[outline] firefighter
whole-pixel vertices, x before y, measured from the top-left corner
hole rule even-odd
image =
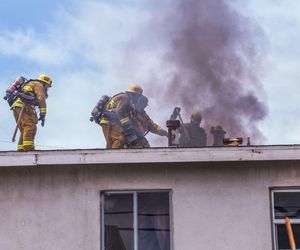
[[[216,125],[211,126],[210,133],[213,135],[214,141],[212,146],[224,146],[223,140],[225,137],[226,132],[221,125],[218,124]]]
[[[104,114],[100,120],[99,124],[101,125],[104,136],[106,140],[106,148],[111,149],[129,148],[133,148],[140,147],[140,143],[138,131],[134,128],[132,119],[135,111],[135,108],[140,97],[142,97],[143,89],[137,84],[132,84],[129,88],[125,93],[120,93],[112,97],[108,102],[105,107]]]
[[[134,127],[139,131],[140,135],[139,135],[141,143],[140,143],[141,148],[149,148],[150,146],[149,142],[148,141],[145,136],[150,132],[157,135],[162,136],[168,137],[168,132],[163,129],[151,119],[148,115],[145,110],[148,104],[148,98],[144,96],[142,96],[139,100],[136,106],[136,110],[133,121],[134,121]]]
[[[50,77],[45,74],[41,74],[38,79],[30,80],[24,85],[20,92],[19,96],[13,103],[11,107],[16,121],[20,118],[19,127],[20,131],[20,135],[17,150],[20,151],[31,151],[35,149],[34,142],[35,137],[37,129],[36,125],[40,119],[42,127],[45,123],[46,111],[46,107],[47,89],[52,86],[52,81]],[[38,106],[39,110],[39,119],[36,113],[35,106]],[[26,98],[26,96],[31,97],[31,98]],[[34,97],[33,100],[35,101],[32,101],[32,97]],[[21,114],[22,107],[23,109]]]
[[[195,112],[191,114],[190,119],[190,123],[188,123],[182,124],[179,130],[180,135],[179,140],[179,145],[182,147],[202,147],[207,145],[207,135],[204,129],[200,127],[200,124],[202,120],[202,116],[200,112]]]

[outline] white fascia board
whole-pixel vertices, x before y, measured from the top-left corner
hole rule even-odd
[[[216,162],[239,161],[267,161],[290,160],[300,160],[300,145],[284,145],[280,146],[261,146],[239,147],[216,147],[194,148],[162,148],[140,149],[106,150],[100,149],[80,150],[64,150],[42,151],[36,151],[23,153],[10,151],[8,152],[0,152],[0,167],[21,166],[59,165],[112,164],[149,163],[166,163],[189,162]]]
[[[32,166],[36,165],[36,155],[32,154],[17,153],[13,154],[2,152],[0,152],[0,167],[19,166]]]

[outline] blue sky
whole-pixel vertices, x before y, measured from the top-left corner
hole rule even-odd
[[[149,71],[157,69],[160,56],[164,51],[165,45],[155,44],[155,39],[151,40],[153,51],[142,50],[142,45],[148,42],[139,30],[154,17],[159,18],[163,15],[162,6],[167,4],[171,1],[123,0],[106,1],[80,0],[41,1],[35,0],[20,1],[14,0],[1,0],[0,7],[0,88],[3,94],[7,85],[19,75],[23,75],[29,78],[35,78],[41,73],[46,73],[52,76],[54,82],[47,101],[48,111],[45,128],[39,126],[36,141],[37,149],[70,148],[103,148],[105,145],[100,127],[89,122],[89,114],[94,105],[102,94],[112,95],[125,90],[133,82],[138,82],[144,87],[146,96],[154,86],[143,86],[144,77]],[[264,30],[268,41],[269,51],[266,57],[267,66],[264,72],[262,92],[257,94],[267,103],[269,112],[265,120],[259,123],[259,127],[266,138],[266,144],[296,144],[300,142],[300,135],[298,97],[300,70],[299,72],[300,44],[300,3],[296,0],[279,1],[275,0],[232,0],[232,5],[246,16],[256,21]],[[15,124],[12,114],[4,100],[0,106],[0,150],[13,150],[17,145],[10,142]],[[164,127],[165,121],[176,104],[172,103],[162,110],[158,101],[154,95],[150,95],[150,104],[148,112],[152,118]],[[150,140],[154,146],[166,146],[167,142],[150,135]],[[132,56],[128,46],[133,43],[137,43]],[[186,111],[183,119],[189,119]]]
[[[73,1],[61,0],[46,1],[32,0],[28,1],[8,0],[2,0],[0,4],[0,14],[1,28],[16,29],[21,29],[29,27],[34,27],[38,29],[42,29],[44,25],[50,22],[53,18],[54,20],[57,10],[63,6],[68,6]]]

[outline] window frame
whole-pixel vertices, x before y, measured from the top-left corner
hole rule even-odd
[[[300,186],[296,186],[290,187],[286,186],[288,187],[271,187],[269,188],[270,192],[270,202],[271,218],[272,238],[272,240],[273,250],[279,250],[278,246],[277,229],[276,225],[285,225],[285,219],[277,219],[275,218],[274,201],[274,194],[277,193],[290,193],[295,192],[300,193]],[[291,224],[300,224],[300,219],[290,219]]]
[[[169,214],[170,242],[170,250],[173,250],[173,213],[172,198],[173,194],[172,190],[168,189],[137,189],[133,190],[106,190],[100,191],[100,215],[101,213],[100,220],[101,235],[100,240],[100,250],[105,250],[105,215],[104,213],[105,209],[105,194],[133,194],[133,210],[134,214],[133,218],[134,218],[133,224],[134,228],[134,250],[138,250],[138,201],[137,203],[138,197],[138,193],[159,193],[166,192],[168,193],[169,203]]]

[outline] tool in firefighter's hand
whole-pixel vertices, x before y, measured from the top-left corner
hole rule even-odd
[[[295,239],[294,241],[294,236],[290,220],[288,217],[285,217],[285,223],[288,235],[290,245],[291,249],[292,250],[296,250]]]
[[[175,107],[171,116],[170,115],[170,120],[176,120],[178,116],[180,113],[181,108],[179,107]]]
[[[15,142],[16,136],[21,120],[24,110],[25,110],[26,104],[24,103],[21,109],[19,116],[17,120],[17,122],[12,138],[12,142]]]
[[[179,109],[177,113],[177,115],[179,118],[180,122],[181,122],[185,137],[188,139],[186,140],[190,140],[190,137],[187,129],[184,124],[183,120],[180,113],[180,108],[176,107],[174,110],[174,112],[176,108]]]

